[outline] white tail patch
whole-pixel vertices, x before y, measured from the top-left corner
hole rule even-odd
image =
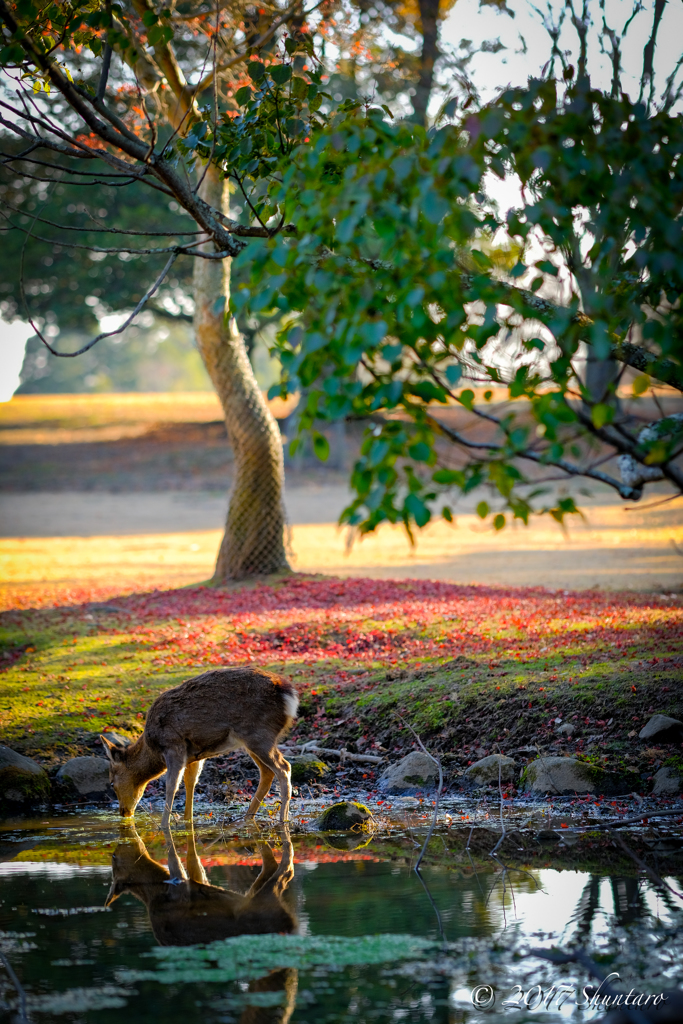
[[[290,690],[283,693],[283,700],[285,712],[289,718],[295,719],[298,712],[299,702],[299,698],[296,692]]]

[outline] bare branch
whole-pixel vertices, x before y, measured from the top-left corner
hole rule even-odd
[[[97,343],[105,338],[117,335],[124,331],[158,289],[178,256],[177,252],[171,255],[161,273],[140,300],[131,314],[119,328],[109,332],[103,332],[76,351],[69,353],[61,352],[53,348],[43,335],[29,314],[27,318],[40,340],[53,355],[62,358],[73,358],[82,354],[90,349]],[[21,291],[23,302],[26,306],[26,298],[23,285],[23,265],[22,268]],[[22,253],[22,265],[23,263],[23,251]]]
[[[170,237],[176,235],[197,235],[203,233],[196,230],[185,231],[181,230],[159,231],[144,231],[132,229],[123,229],[99,226],[95,227],[60,224],[56,222],[40,217],[34,217],[32,222],[39,222],[63,231],[74,231],[84,233],[88,232],[151,237]],[[6,206],[15,213],[20,214],[26,213],[22,209],[5,202]],[[57,243],[57,240],[50,240]]]

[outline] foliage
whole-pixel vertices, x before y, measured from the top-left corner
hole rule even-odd
[[[487,106],[456,112],[454,102],[443,110],[454,122],[430,129],[391,121],[390,111],[337,100],[323,88],[327,75],[313,36],[292,10],[264,26],[248,25],[248,12],[204,7],[186,18],[148,5],[38,7],[26,0],[10,7],[0,2],[8,42],[0,57],[7,72],[35,93],[20,126],[2,122],[29,150],[46,149],[73,163],[100,159],[121,185],[140,181],[190,216],[215,251],[200,251],[170,226],[166,244],[108,247],[106,252],[169,258],[154,286],[160,289],[175,260],[234,258],[243,280],[233,292],[233,310],[242,318],[267,314],[286,322],[277,346],[285,370],[281,390],[303,390],[299,428],[312,431],[315,452],[324,460],[329,449],[315,422],[353,416],[373,420],[351,480],[356,496],[342,518],[367,532],[386,520],[423,528],[435,514],[452,520],[455,503],[484,488],[476,511],[500,530],[510,517],[527,522],[532,512],[548,512],[560,522],[578,509],[569,491],[548,495],[541,484],[588,477],[635,501],[654,480],[683,490],[683,416],[662,413],[649,397],[625,411],[616,398],[623,367],[635,368],[634,399],[647,393],[652,377],[681,390],[681,221],[683,123],[676,109],[675,71],[657,104],[650,87],[658,17],[644,52],[643,100],[633,101],[619,88],[620,49],[615,42],[613,87],[609,94],[592,87],[585,67],[589,17],[574,25],[581,41],[577,72],[555,51],[548,76],[507,91]],[[247,214],[239,222],[208,206],[187,183],[205,162],[214,162],[239,193]],[[506,216],[487,196],[495,177],[521,185],[520,207]],[[293,29],[278,50],[277,32],[290,17]],[[116,94],[109,79],[111,55],[116,55]],[[40,116],[49,110],[65,127],[57,129]]]
[[[639,498],[644,480],[666,476],[679,487],[683,476],[675,462],[683,435],[681,420],[663,418],[647,438],[617,412],[614,381],[596,396],[583,382],[579,362],[585,344],[596,361],[623,356],[635,330],[643,336],[642,367],[659,379],[681,377],[681,313],[677,303],[683,277],[680,206],[683,195],[683,121],[667,109],[654,113],[625,97],[611,98],[579,81],[562,92],[555,81],[539,80],[453,125],[429,132],[405,123],[390,124],[381,110],[346,105],[307,146],[300,146],[270,189],[270,202],[296,226],[296,237],[280,235],[239,256],[237,263],[251,266],[251,283],[233,293],[235,310],[277,307],[290,319],[278,343],[284,370],[282,391],[306,389],[307,402],[300,426],[313,431],[316,421],[351,416],[374,418],[351,481],[357,496],[342,518],[367,532],[385,520],[423,527],[436,511],[450,520],[453,500],[487,484],[494,498],[477,506],[483,519],[492,511],[495,528],[505,525],[504,510],[526,522],[543,494],[523,464],[559,468],[562,476],[588,476],[613,486],[623,497]],[[485,197],[490,176],[518,176],[526,204],[504,218]],[[622,479],[598,469],[608,449],[646,467],[644,478]],[[458,404],[489,433],[453,429],[439,408]],[[576,292],[566,304],[537,297],[540,287],[549,292],[571,273]],[[560,521],[577,508],[568,496],[544,509]],[[501,385],[515,404],[502,412],[487,405]],[[650,386],[640,376],[633,385],[636,396]]]

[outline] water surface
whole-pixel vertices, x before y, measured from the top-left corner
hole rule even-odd
[[[162,1020],[167,1024],[253,1022],[455,1022],[592,1019],[601,1016],[597,1009],[578,1010],[589,974],[577,963],[560,967],[528,955],[529,949],[580,946],[620,975],[622,986],[653,994],[683,982],[682,901],[631,870],[614,871],[609,839],[554,841],[552,830],[519,832],[491,859],[496,835],[482,827],[439,830],[419,876],[413,869],[423,833],[409,822],[397,821],[376,835],[324,836],[296,830],[290,835],[266,828],[236,831],[201,817],[193,833],[179,827],[166,837],[151,818],[139,821],[136,829],[122,826],[112,813],[5,822],[0,833],[0,940],[6,966],[0,968],[0,1020],[130,1023]],[[487,1012],[472,1006],[472,989],[491,984],[496,1002]],[[13,969],[27,1005],[25,1011],[6,965]],[[558,1007],[560,986],[567,986],[566,1003]],[[672,849],[675,854],[676,838],[657,840]],[[506,998],[521,1004],[519,1009],[503,1005]]]

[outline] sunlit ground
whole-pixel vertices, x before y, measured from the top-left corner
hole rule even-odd
[[[291,562],[298,572],[377,577],[449,579],[455,582],[579,589],[591,588],[678,591],[683,583],[683,521],[679,501],[656,508],[626,511],[623,505],[594,506],[586,511],[586,520],[573,519],[565,535],[551,518],[538,519],[529,529],[520,526],[495,534],[474,515],[461,516],[454,527],[442,522],[431,525],[420,534],[413,549],[402,528],[388,526],[348,547],[348,532],[331,523],[295,525],[291,528]],[[221,535],[219,530],[196,531],[120,536],[7,538],[0,540],[0,571],[3,607],[24,606],[47,587],[56,596],[78,583],[129,591],[153,587],[182,586],[210,578]]]

